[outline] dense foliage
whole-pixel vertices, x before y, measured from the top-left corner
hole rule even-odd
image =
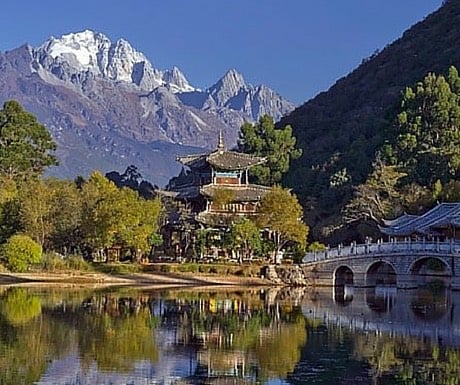
[[[266,163],[251,168],[250,173],[257,183],[268,185],[272,185],[280,181],[283,174],[288,171],[291,159],[298,159],[302,153],[301,149],[296,148],[296,139],[292,134],[292,128],[288,125],[283,128],[276,128],[272,117],[265,115],[260,118],[256,124],[246,123],[241,127],[239,143],[238,142],[240,151],[262,157],[267,159]]]
[[[413,87],[407,87],[402,95],[401,110],[397,116],[394,134],[395,138],[394,143],[389,149],[391,160],[405,169],[410,180],[424,186],[432,186],[438,179],[443,183],[459,177],[460,163],[460,80],[456,67],[451,67],[447,79],[442,75],[430,73]]]
[[[292,161],[292,165],[283,179],[283,184],[293,188],[306,212],[308,224],[312,227],[312,238],[333,243],[350,240],[357,236],[356,229],[345,232],[341,226],[341,210],[348,204],[354,193],[354,187],[363,183],[371,173],[376,151],[395,133],[391,129],[400,104],[401,91],[424,78],[429,72],[444,73],[451,64],[460,66],[460,30],[455,28],[460,12],[460,2],[452,1],[446,3],[437,11],[404,33],[402,37],[367,59],[353,72],[338,81],[326,92],[321,93],[281,120],[279,126],[290,125],[297,140],[297,144],[303,151],[301,158]],[[341,232],[334,231],[340,227]]]
[[[449,201],[458,200],[460,193],[460,185],[458,180],[460,173],[460,78],[455,67],[450,67],[447,77],[431,73],[412,87],[407,87],[402,95],[400,108],[396,115],[395,122],[391,130],[392,135],[381,148],[373,165],[373,170],[365,182],[355,188],[355,196],[345,208],[345,217],[348,222],[370,219],[377,223],[381,222],[384,218],[395,217],[405,212],[416,214],[427,209],[437,201]]]
[[[45,127],[39,123],[33,115],[23,110],[18,101],[5,102],[4,109],[0,111],[0,245],[3,244],[2,253],[5,263],[13,271],[24,271],[30,264],[39,262],[43,248],[47,252],[53,251],[65,256],[76,254],[92,257],[98,256],[103,260],[112,259],[117,260],[124,255],[135,261],[148,254],[154,246],[161,244],[159,230],[162,206],[158,199],[144,199],[139,196],[139,175],[135,166],[130,166],[123,176],[128,187],[120,188],[97,171],[93,172],[87,181],[80,177],[73,181],[41,177],[46,168],[57,163],[53,153],[55,145]],[[152,186],[147,186],[144,192],[152,198]],[[116,250],[111,254],[110,249]]]
[[[53,165],[57,165],[57,161],[55,157],[52,153],[56,148],[55,144],[46,128],[36,120],[32,114],[24,110],[20,104],[16,101],[6,101],[0,113],[0,174],[8,176],[10,179],[27,178],[40,175],[46,168]]]
[[[261,228],[265,228],[272,232],[274,237],[275,249],[277,253],[289,242],[293,242],[305,248],[309,227],[302,222],[303,210],[295,195],[291,195],[290,191],[279,186],[274,186],[264,197],[261,201],[257,221]]]

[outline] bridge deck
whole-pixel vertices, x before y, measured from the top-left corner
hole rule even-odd
[[[445,256],[460,256],[460,241],[451,240],[442,242],[440,241],[429,241],[425,240],[419,241],[409,241],[394,241],[386,242],[380,241],[376,243],[354,244],[347,246],[338,246],[338,247],[314,252],[306,253],[303,259],[303,263],[308,264],[332,259],[347,258],[355,256],[373,255],[378,254],[383,256],[388,255],[421,255],[425,254]]]

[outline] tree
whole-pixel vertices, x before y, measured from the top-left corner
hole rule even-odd
[[[130,250],[132,258],[136,260],[149,251],[151,247],[152,235],[159,233],[159,223],[162,211],[162,206],[159,199],[147,200],[141,198],[137,192],[128,188],[119,189],[98,171],[92,173],[82,189],[83,210],[82,221],[82,230],[85,241],[92,249],[100,253],[103,249],[115,246]]]
[[[452,178],[460,177],[460,113],[459,96],[452,89],[457,90],[460,83],[457,71],[452,67],[449,72],[448,81],[444,76],[431,73],[413,87],[409,87],[404,91],[401,104],[401,110],[397,116],[396,125],[396,141],[391,150],[393,159],[407,172],[409,182],[415,182],[423,186],[432,186],[438,178],[444,184]]]
[[[0,175],[0,244],[2,244],[15,233],[21,231],[22,227],[21,220],[20,222],[19,203],[17,197],[18,189],[16,183],[11,179],[3,175]]]
[[[45,126],[39,123],[32,114],[24,110],[20,104],[16,101],[7,101],[0,112],[0,174],[6,175],[10,178],[15,180],[22,179],[32,176],[41,175],[46,168],[50,166],[57,165],[57,161],[55,157],[52,153],[57,148]]]
[[[82,223],[82,200],[80,191],[74,182],[66,180],[59,180],[52,178],[45,180],[46,187],[53,192],[51,196],[51,216],[50,220],[53,224],[51,233],[48,239],[50,248],[60,252],[66,256],[69,252],[74,253],[79,250],[83,242],[81,227]]]
[[[116,226],[120,218],[119,213],[119,202],[117,198],[118,190],[114,183],[105,178],[99,171],[94,171],[90,176],[83,186],[81,191],[83,204],[83,214],[82,229],[85,242],[91,248],[99,253],[103,249],[113,245],[116,233]]]
[[[24,233],[29,236],[43,248],[46,242],[49,238],[54,230],[53,225],[53,202],[54,190],[49,188],[43,180],[32,180],[22,185],[19,195],[21,220],[24,227]]]
[[[303,211],[301,206],[298,201],[296,196],[291,194],[289,190],[283,188],[275,185],[261,200],[258,212],[257,222],[260,228],[266,228],[274,233],[274,241],[277,253],[289,242],[297,243],[302,247],[306,247],[306,240],[309,229],[307,225],[302,222]]]
[[[23,272],[27,270],[31,264],[38,263],[41,261],[42,253],[42,249],[40,245],[27,236],[18,234],[11,237],[2,248],[3,255],[7,266],[11,271],[18,272]]]
[[[235,221],[230,227],[230,244],[233,250],[241,251],[245,259],[251,259],[254,252],[260,250],[261,246],[261,235],[259,229],[254,222],[247,218],[242,218]],[[240,264],[242,261],[242,255],[239,258]]]
[[[238,147],[240,151],[258,156],[268,158],[265,164],[255,166],[249,171],[259,184],[272,185],[280,181],[283,174],[288,171],[291,159],[296,159],[300,157],[302,153],[301,149],[296,148],[296,139],[292,134],[292,128],[288,125],[283,128],[275,128],[274,122],[272,117],[265,115],[260,118],[258,122],[254,124],[248,123],[243,124],[240,131],[240,138],[238,143]]]
[[[406,174],[400,171],[397,166],[389,166],[384,163],[379,155],[373,165],[373,171],[368,178],[366,182],[356,187],[354,197],[345,207],[343,211],[343,215],[345,223],[351,223],[360,220],[371,220],[381,224],[383,218],[393,217],[400,214],[402,205],[402,195],[398,188],[398,183]]]

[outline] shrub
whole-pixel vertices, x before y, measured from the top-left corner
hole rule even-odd
[[[85,271],[90,270],[90,265],[80,256],[75,255],[71,255],[65,259],[65,264],[68,269],[73,270]]]
[[[181,264],[178,268],[179,273],[180,272],[191,273],[196,273],[199,271],[199,267],[198,264],[192,263],[187,263],[182,265]]]
[[[29,268],[31,264],[40,263],[42,256],[42,247],[34,241],[28,236],[19,234],[11,236],[2,249],[2,253],[8,268],[14,272],[25,272]]]
[[[65,262],[62,257],[58,254],[53,252],[49,253],[44,254],[41,263],[41,267],[43,270],[51,272],[56,271],[64,270],[66,266],[65,267]]]

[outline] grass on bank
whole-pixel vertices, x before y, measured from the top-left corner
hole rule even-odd
[[[30,266],[27,272],[38,273],[64,273],[87,272],[101,273],[111,275],[127,275],[139,273],[171,274],[180,273],[215,275],[231,275],[241,277],[258,277],[261,273],[262,265],[256,264],[214,263],[198,264],[200,263],[167,263],[161,262],[157,263],[139,264],[126,262],[110,263],[99,262],[99,263],[88,262],[78,255],[71,255],[65,258],[56,253],[47,253],[43,255],[41,262]],[[0,272],[7,272],[6,267],[0,264]]]

